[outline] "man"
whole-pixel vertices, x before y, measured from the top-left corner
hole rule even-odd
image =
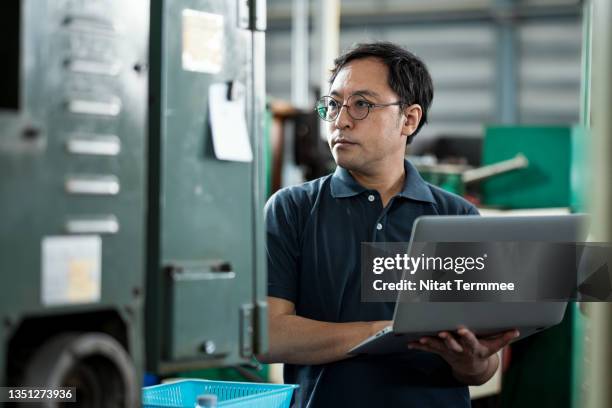
[[[319,116],[328,122],[328,142],[338,167],[334,174],[297,186],[284,189],[275,194],[266,205],[267,246],[269,270],[269,354],[260,357],[264,362],[285,362],[285,382],[300,384],[295,400],[298,407],[466,407],[470,405],[467,384],[483,384],[493,375],[499,364],[496,352],[519,334],[515,331],[503,333],[493,339],[478,339],[467,329],[423,339],[407,346],[405,353],[383,356],[347,357],[348,350],[390,323],[394,305],[387,303],[361,303],[360,298],[360,242],[409,242],[413,222],[421,215],[476,215],[478,211],[465,200],[426,183],[411,164],[404,159],[405,147],[426,122],[433,95],[432,81],[424,64],[411,53],[392,43],[378,42],[360,45],[336,59],[330,80],[329,95],[322,98],[317,105]]]

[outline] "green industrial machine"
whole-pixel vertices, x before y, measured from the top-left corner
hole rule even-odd
[[[518,170],[524,169],[529,166],[529,162],[522,153],[517,153],[514,157],[478,168],[473,168],[467,165],[451,164],[417,165],[419,172],[425,181],[438,186],[450,192],[460,195],[464,195],[468,184],[479,182]]]
[[[24,0],[7,2],[0,14],[0,86],[0,209],[3,220],[0,227],[0,386],[75,386],[80,406],[137,407],[144,368],[157,376],[214,367],[237,366],[251,362],[254,354],[267,351],[266,286],[263,217],[265,178],[262,143],[264,123],[264,55],[265,1],[139,1]]]
[[[517,154],[523,154],[530,164],[526,167],[482,182],[483,204],[507,209],[544,208],[563,207],[575,212],[585,212],[583,194],[588,184],[585,153],[588,140],[588,132],[580,125],[570,126],[496,126],[487,129],[483,149],[483,161],[488,164],[513,157]],[[579,355],[582,351],[581,333],[584,324],[579,305],[574,302],[570,302],[563,320],[560,325],[511,345],[511,362],[503,378],[501,406],[505,408],[524,407],[575,408],[580,391],[577,387],[580,375]]]
[[[147,50],[149,26],[149,3],[145,0],[120,1],[116,0],[81,1],[75,0],[24,0],[3,2],[0,14],[0,207],[0,386],[18,386],[75,387],[79,406],[138,407],[143,356],[146,169]]]
[[[482,183],[483,205],[504,208],[536,208],[569,207],[571,202],[572,137],[583,136],[571,126],[496,126],[487,128],[483,148],[483,164],[490,164],[515,157],[518,154],[523,154],[530,164],[525,168],[487,180]]]
[[[233,366],[251,362],[254,353],[265,352],[267,345],[266,275],[264,254],[263,207],[265,190],[262,139],[265,103],[264,84],[264,55],[265,1],[240,1],[169,0],[152,2],[150,48],[149,192],[146,319],[147,371],[162,375],[214,367]]]

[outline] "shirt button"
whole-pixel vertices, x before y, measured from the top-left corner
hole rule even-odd
[[[381,223],[378,223],[376,227],[377,229],[378,230],[382,230],[383,227]]]
[[[368,200],[371,202],[373,202],[375,200],[375,196],[371,194],[368,196]]]

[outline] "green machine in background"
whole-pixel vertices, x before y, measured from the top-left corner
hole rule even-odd
[[[589,185],[588,162],[586,156],[589,133],[583,126],[534,126],[494,127],[487,129],[483,153],[485,163],[506,159],[518,153],[524,154],[529,162],[529,167],[482,182],[483,202],[488,205],[512,209],[564,207],[573,212],[585,212],[584,196]],[[570,302],[563,321],[560,325],[516,343],[512,344],[511,363],[504,376],[502,391],[502,407],[570,408],[580,406],[581,356],[583,351],[582,336],[584,320],[578,303]]]
[[[565,207],[572,212],[586,212],[584,196],[590,184],[587,155],[590,133],[582,126],[571,127],[511,127],[490,129],[485,149],[491,161],[515,154],[518,150],[528,157],[531,167],[487,181],[484,187],[484,197],[487,203],[494,203],[505,208],[540,208]],[[502,407],[574,408],[581,407],[582,379],[581,359],[584,347],[582,338],[585,322],[581,308],[577,302],[569,302],[563,321],[560,325],[515,343],[511,347],[511,363],[503,378],[502,397]]]
[[[265,103],[264,82],[264,51],[265,1],[239,1],[170,0],[154,1],[151,8],[149,151],[149,190],[146,329],[147,351],[147,371],[161,376],[205,368],[237,365],[250,362],[254,353],[266,351],[267,344],[266,278],[264,252],[263,208],[265,193],[262,141]],[[241,123],[245,123],[249,140],[239,139],[233,130]],[[252,159],[238,153],[251,149]],[[221,114],[213,108],[225,106]],[[242,107],[233,108],[234,102]]]
[[[491,127],[486,130],[483,151],[483,163],[493,163],[513,157],[517,154],[523,154],[529,162],[528,167],[484,181],[481,185],[483,205],[506,209],[531,209],[564,208],[572,212],[585,212],[584,193],[589,185],[586,154],[588,143],[588,131],[581,125],[570,126],[501,126]],[[580,398],[580,356],[583,350],[581,337],[584,323],[578,302],[570,302],[563,320],[560,325],[515,343],[511,347],[511,362],[503,377],[501,404],[503,408],[526,407],[551,408],[567,408],[581,406],[576,403]]]
[[[142,343],[144,276],[146,174],[147,40],[149,28],[148,1],[23,0],[3,2],[0,14],[0,90],[0,303],[0,386],[69,386],[77,388],[76,396],[81,406],[138,407],[144,352]]]
[[[573,139],[585,137],[578,127],[564,126],[500,126],[486,128],[483,150],[483,164],[489,164],[512,158],[517,154],[523,154],[530,164],[525,168],[487,180],[482,182],[483,205],[505,208],[538,208],[569,207],[572,203],[572,163],[578,159],[573,151],[578,145]]]

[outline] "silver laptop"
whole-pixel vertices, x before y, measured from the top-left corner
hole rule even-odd
[[[401,290],[396,301],[393,323],[348,351],[348,354],[383,354],[406,351],[408,342],[417,340],[424,336],[436,336],[438,332],[455,330],[461,326],[465,326],[481,337],[515,328],[520,330],[520,339],[562,322],[568,302],[500,302],[496,303],[478,302],[403,302]],[[414,242],[496,242],[505,241],[574,242],[583,241],[586,236],[587,215],[582,214],[553,216],[513,216],[489,217],[467,216],[424,216],[417,219],[414,224],[410,244]],[[556,271],[546,271],[553,279]]]

